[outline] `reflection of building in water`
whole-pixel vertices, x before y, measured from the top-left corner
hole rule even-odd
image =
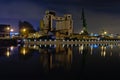
[[[21,47],[20,49],[20,53],[24,55],[26,55],[28,52],[29,51],[27,47]]]
[[[8,58],[10,55],[10,48],[7,48],[6,55]]]
[[[110,48],[110,56],[112,56],[113,45],[111,43]]]
[[[101,56],[106,56],[106,46],[101,46]]]
[[[79,51],[82,55],[84,47],[84,46],[83,43],[80,47],[79,45]]]
[[[0,56],[4,56],[9,57],[13,54],[14,48],[13,46],[9,47],[0,47]]]
[[[56,49],[54,53],[49,51],[48,50],[46,55],[46,50],[44,54],[43,52],[40,57],[40,60],[43,65],[43,67],[49,69],[47,70],[51,69],[60,68],[65,68],[69,69],[71,65],[72,59],[72,52],[71,48],[64,48],[60,45],[56,45]]]
[[[33,49],[31,49],[27,46],[21,46],[17,48],[19,49],[18,50],[19,54],[18,54],[20,59],[25,60],[30,59],[32,57],[35,50]]]
[[[93,50],[93,45],[91,45],[90,48],[90,53],[92,56]]]

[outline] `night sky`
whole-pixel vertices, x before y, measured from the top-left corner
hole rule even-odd
[[[17,31],[18,26],[18,22],[19,20],[23,21],[27,21],[31,23],[35,28],[40,26],[40,21],[43,17],[46,10],[54,10],[58,16],[62,16],[64,14],[72,14],[74,23],[74,32],[76,33],[81,31],[82,25],[81,16],[81,12],[82,8],[84,8],[87,25],[89,33],[94,32],[94,33],[98,33],[103,29],[110,33],[112,33],[116,34],[116,33],[120,34],[120,1],[118,0],[0,0],[0,24],[10,24]]]

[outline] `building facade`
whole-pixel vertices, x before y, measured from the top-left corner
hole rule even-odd
[[[10,36],[10,29],[11,29],[10,25],[4,24],[0,24],[0,38],[9,38]]]
[[[46,34],[47,33],[50,31],[59,31],[59,32],[67,35],[71,35],[73,32],[73,24],[72,15],[71,14],[67,14],[62,17],[58,16],[55,15],[57,14],[53,11],[46,11],[43,19],[42,26],[42,28]],[[55,28],[54,26],[55,24]]]

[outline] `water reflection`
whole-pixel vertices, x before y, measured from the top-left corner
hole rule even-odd
[[[83,59],[83,63],[85,63],[85,57],[87,54],[93,56],[91,55],[95,55],[99,53],[98,51],[97,53],[95,52],[96,50],[100,51],[100,55],[105,57],[107,53],[107,48],[110,48],[109,52],[110,56],[112,56],[113,50],[113,45],[109,44],[111,45],[94,44],[84,45],[85,44],[77,45],[62,45],[58,44],[60,45],[26,45],[19,47],[20,53],[21,54],[25,56],[27,56],[27,54],[29,55],[35,51],[39,51],[37,52],[40,53],[40,62],[46,70],[48,70],[56,68],[60,68],[60,67],[68,69],[69,67],[70,69],[73,59],[72,61],[73,57],[73,54],[76,54],[74,53],[73,52],[73,48],[75,47],[77,48],[78,46],[78,51],[80,52],[77,52],[77,50],[74,52],[79,53],[84,57],[82,57]]]
[[[15,46],[12,46],[8,47],[0,47],[0,55],[3,56],[9,57],[13,54],[15,53],[13,53],[14,47]]]
[[[83,44],[79,46],[79,51],[82,55],[84,47]]]
[[[40,61],[43,65],[44,69],[45,67],[47,71],[48,70],[58,68],[64,68],[69,69],[71,65],[72,61],[72,50],[69,46],[69,48],[65,48],[64,46],[64,48],[60,45],[56,45],[55,48],[45,49],[39,50],[41,54],[40,57]]]
[[[26,56],[32,54],[32,56],[34,52],[40,53],[40,58],[42,57],[43,57],[44,58],[42,58],[43,62],[48,59],[48,57],[44,57],[42,56],[48,56],[49,56],[50,60],[48,61],[52,61],[49,63],[53,63],[51,64],[55,66],[60,65],[57,63],[56,65],[52,62],[58,62],[61,64],[63,62],[64,65],[64,62],[72,63],[71,60],[72,62],[72,58],[73,54],[76,54],[74,53],[73,52],[73,48],[77,47],[75,48],[79,50],[76,50],[76,53],[79,53],[82,55],[84,53],[86,52],[84,51],[88,51],[90,53],[87,53],[91,55],[98,54],[94,52],[97,50],[99,51],[101,56],[106,56],[108,50],[108,55],[109,53],[111,57],[113,54],[113,52],[114,46],[118,46],[116,45],[111,45],[113,44],[108,45],[92,44],[86,45],[82,44],[78,45],[62,45],[58,44],[60,45],[26,45],[20,46],[14,47],[16,46],[4,47],[5,48],[1,47],[0,49],[0,53],[2,53],[6,55],[8,57],[9,57],[13,54],[15,49],[17,48],[18,50],[17,54],[18,53],[20,55]],[[52,68],[54,66],[50,67]],[[88,48],[87,50],[85,49]],[[80,52],[77,52],[78,51]]]
[[[7,48],[6,56],[9,57],[10,55],[10,50],[11,49]]]
[[[0,50],[0,56],[1,62],[4,57],[9,63],[9,60],[14,63],[14,69],[19,69],[15,67],[17,67],[21,68],[22,65],[22,71],[24,71],[25,69],[26,73],[32,72],[31,73],[32,75],[34,71],[33,70],[37,71],[42,74],[46,73],[50,76],[49,72],[52,72],[53,76],[55,74],[61,74],[70,76],[68,77],[75,76],[76,76],[80,78],[86,78],[84,77],[91,75],[87,73],[89,73],[96,72],[93,70],[97,70],[96,71],[100,69],[102,70],[101,67],[106,68],[107,65],[107,68],[108,68],[108,64],[103,64],[108,61],[110,61],[109,66],[111,66],[113,61],[113,64],[118,63],[119,65],[119,51],[120,49],[118,44],[118,46],[113,44],[107,45],[109,44],[90,44],[84,45],[86,44],[72,45],[61,45],[55,44],[57,45],[23,45],[19,46],[1,47]],[[105,61],[106,58],[102,58],[107,56],[107,60]],[[40,75],[35,72],[34,74]],[[101,72],[103,72],[107,69],[103,69],[105,70]],[[107,70],[105,73],[107,74]],[[64,73],[68,72],[67,73],[67,74]],[[63,73],[58,73],[61,72]],[[96,75],[98,74],[93,74]],[[19,67],[18,65],[19,63]],[[24,63],[24,67],[23,65]],[[114,62],[115,61],[117,62]],[[55,72],[56,71],[58,72]],[[99,71],[98,72],[99,74]]]
[[[106,46],[101,46],[101,56],[106,56]]]

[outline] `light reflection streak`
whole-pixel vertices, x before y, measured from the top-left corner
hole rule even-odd
[[[10,50],[11,49],[7,48],[6,56],[9,57],[10,55]]]
[[[41,59],[41,63],[44,64],[45,64],[46,68],[49,64],[50,69],[54,68],[55,67],[62,67],[67,65],[65,64],[70,64],[72,61],[71,62],[72,58],[72,49],[70,49],[72,45],[67,45],[68,46],[70,46],[66,48],[66,47],[66,44],[64,49],[62,46],[64,46],[64,44],[62,45],[51,45],[50,43],[49,48],[50,46],[55,47],[55,46],[57,47],[53,50],[56,50],[56,52],[53,52],[50,50],[54,48],[51,48],[47,51],[46,47],[44,50],[43,46],[41,49],[39,46],[39,51],[40,49],[39,53],[40,51],[43,59],[44,58],[44,59],[45,60]],[[103,44],[98,44],[100,45],[96,44],[95,45],[93,44],[85,45],[81,44],[81,46],[79,43],[79,47],[77,45],[77,53],[79,48],[79,51],[79,52],[84,55],[86,56],[86,54],[83,53],[89,53],[88,55],[95,55],[92,53],[96,53],[97,55],[97,51],[99,51],[98,54],[100,51],[99,57],[102,56],[104,56],[105,58],[106,54],[106,50],[108,47],[107,47]],[[109,45],[111,46],[109,47],[111,50],[113,49],[113,45]],[[23,52],[25,56],[26,51],[24,49]],[[112,56],[112,51],[111,51],[110,55]],[[46,53],[47,54],[42,54],[42,53]],[[38,45],[33,45],[36,46]],[[56,54],[51,54],[54,53]],[[48,45],[47,46],[48,48]],[[95,49],[96,48],[98,49]],[[119,55],[120,57],[120,54]]]
[[[34,50],[36,47],[36,45],[34,45]]]
[[[12,52],[14,48],[14,46],[11,46],[10,49]]]
[[[83,44],[79,47],[79,51],[82,55],[84,47]]]
[[[104,56],[105,58],[106,54],[106,46],[101,46],[101,56]]]
[[[112,53],[113,45],[110,45],[110,56],[112,56]]]
[[[93,45],[91,45],[90,48],[90,53],[92,56],[93,49]]]
[[[26,47],[22,47],[20,51],[21,54],[25,55],[29,52],[28,51]]]
[[[27,54],[26,53],[25,47],[23,50],[23,55]]]
[[[55,54],[52,54],[51,50],[44,50],[43,48],[42,53],[40,57],[40,60],[46,70],[55,68],[56,67],[65,67],[66,69],[70,69],[72,61],[72,49],[70,47],[66,48],[61,47],[64,45],[58,45],[57,43],[55,50]]]

